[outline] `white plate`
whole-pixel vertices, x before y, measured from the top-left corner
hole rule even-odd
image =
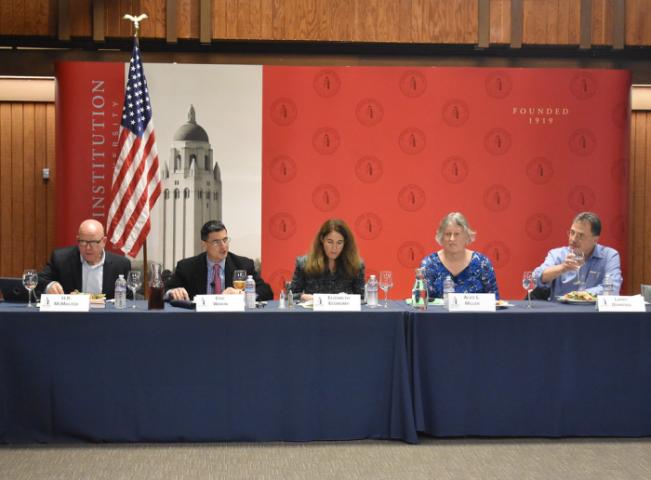
[[[496,308],[499,309],[504,309],[512,307],[516,306],[515,305],[507,302],[501,303],[497,303],[496,301]]]

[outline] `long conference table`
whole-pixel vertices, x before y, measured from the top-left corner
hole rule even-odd
[[[449,313],[437,305],[424,312],[411,311],[403,302],[392,301],[387,309],[363,307],[362,312],[314,312],[299,308],[280,311],[274,301],[262,309],[237,313],[200,313],[167,306],[164,311],[147,311],[143,301],[136,310],[94,309],[87,313],[42,313],[23,304],[0,304],[0,443],[243,441],[296,441],[373,439],[396,439],[416,444],[419,434],[444,437],[471,436],[565,437],[570,436],[651,436],[651,313],[598,313],[594,307],[537,302],[530,311],[522,301],[508,309],[487,313]]]

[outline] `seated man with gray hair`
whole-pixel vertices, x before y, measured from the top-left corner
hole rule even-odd
[[[602,294],[604,278],[609,274],[613,287],[613,294],[619,294],[622,281],[619,253],[615,249],[598,244],[601,231],[601,222],[598,216],[592,212],[582,212],[576,215],[568,232],[568,245],[550,250],[544,262],[534,270],[533,277],[538,287],[551,288],[551,298],[554,299],[573,291],[582,290],[598,295]]]

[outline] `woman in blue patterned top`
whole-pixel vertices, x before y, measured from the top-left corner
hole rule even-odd
[[[442,219],[437,230],[436,240],[443,248],[424,258],[420,265],[424,269],[428,285],[429,298],[443,298],[443,283],[447,276],[451,277],[455,284],[455,293],[494,293],[499,298],[498,288],[492,264],[487,257],[475,251],[470,250],[465,247],[475,239],[475,232],[470,228],[466,219],[460,212],[451,212]]]
[[[322,225],[313,242],[309,254],[296,258],[296,264],[291,286],[292,292],[302,301],[311,301],[313,293],[346,293],[363,295],[364,289],[364,264],[359,256],[352,232],[343,220],[335,219],[329,219]]]

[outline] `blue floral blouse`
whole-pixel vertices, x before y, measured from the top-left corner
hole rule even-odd
[[[436,252],[422,259],[421,267],[425,269],[425,274],[428,284],[428,290],[429,298],[442,298],[443,294],[443,283],[448,274],[455,283],[455,292],[460,293],[495,293],[497,299],[499,296],[498,288],[494,271],[492,264],[487,257],[477,252],[473,252],[468,266],[456,276],[452,275],[442,263]]]

